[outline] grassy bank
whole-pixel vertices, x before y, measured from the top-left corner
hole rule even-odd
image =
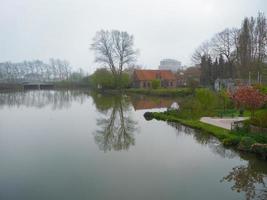
[[[23,86],[19,84],[7,83],[4,83],[0,84],[0,91],[7,91],[18,90],[22,90],[23,88]]]
[[[169,89],[165,88],[153,89],[146,89],[132,88],[130,89],[125,89],[126,93],[131,93],[147,95],[155,96],[166,97],[177,97],[175,96],[184,97],[190,95],[192,95],[192,91],[188,88],[177,88]]]
[[[182,119],[176,116],[174,112],[170,112],[166,111],[167,112],[149,112],[144,115],[148,119],[155,119],[159,120],[172,122],[179,123],[192,128],[203,131],[214,136],[220,140],[225,146],[229,146],[237,148],[238,150],[260,154],[264,159],[267,159],[267,134],[259,134],[261,133],[256,134],[250,133],[244,130],[236,131],[231,131],[218,127],[201,122],[197,119]]]

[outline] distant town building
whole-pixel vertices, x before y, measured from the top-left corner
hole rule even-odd
[[[152,86],[152,81],[155,80],[160,80],[160,86],[162,87],[169,88],[173,88],[177,86],[177,83],[176,74],[169,70],[135,70],[133,74],[133,83],[134,87],[139,88],[151,88]]]
[[[178,72],[177,71],[182,69],[181,62],[174,59],[164,59],[160,61],[159,69],[162,70],[170,70],[174,72]]]

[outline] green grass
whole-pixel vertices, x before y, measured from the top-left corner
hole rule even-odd
[[[178,96],[182,97],[190,95],[192,95],[192,91],[188,88],[166,88],[152,89],[130,88],[132,89],[127,89],[126,92],[131,93],[141,94],[148,95],[156,96],[169,97],[173,97]]]
[[[215,136],[219,139],[223,139],[227,137],[229,135],[229,131],[225,129],[211,125],[201,122],[197,119],[184,119],[178,118],[172,114],[171,114],[168,112],[153,112],[152,115],[153,118],[159,120],[174,122],[183,124],[192,128],[204,131]]]
[[[12,83],[4,83],[0,84],[0,91],[4,91],[17,90],[22,90],[23,88],[24,87],[20,84]]]

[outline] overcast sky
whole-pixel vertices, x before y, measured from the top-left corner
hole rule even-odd
[[[166,58],[173,58],[179,60],[184,64],[189,65],[191,56],[195,48],[204,41],[212,37],[215,33],[220,31],[227,27],[239,27],[244,16],[256,16],[258,11],[263,11],[266,15],[267,11],[267,0],[0,0],[0,62],[7,61],[19,61],[35,59],[40,59],[46,61],[51,57],[69,60],[75,68],[81,68],[91,72],[95,69],[94,54],[89,48],[96,31],[103,29],[114,29],[123,30],[135,36],[135,47],[140,50],[140,54],[138,58],[138,62],[147,68],[157,68],[161,59]]]

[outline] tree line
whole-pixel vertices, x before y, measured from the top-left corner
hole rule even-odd
[[[59,81],[68,79],[71,75],[72,68],[69,62],[65,60],[63,60],[51,58],[48,63],[38,60],[19,62],[15,63],[11,62],[6,62],[0,63],[0,82],[13,83],[17,83],[34,79],[34,80],[45,81]]]
[[[212,85],[217,78],[223,79],[230,78],[249,79],[249,77],[256,79],[267,79],[267,67],[265,61],[267,54],[267,21],[264,13],[259,12],[257,17],[245,17],[240,28],[227,28],[217,34],[211,39],[203,43],[197,48],[193,54],[192,59],[195,63],[200,64],[201,68],[201,81],[202,85]]]

